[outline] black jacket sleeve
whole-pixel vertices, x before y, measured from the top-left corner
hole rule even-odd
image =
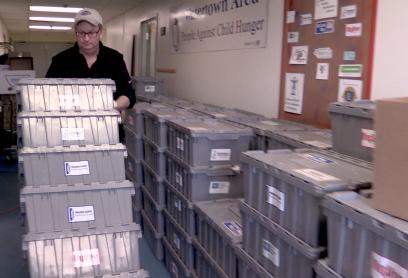
[[[115,81],[116,87],[116,92],[114,98],[115,100],[121,96],[123,95],[127,97],[128,97],[130,103],[128,108],[132,108],[136,102],[136,98],[135,91],[132,86],[132,81],[125,64],[123,57],[123,55],[120,55],[120,61],[118,61],[118,67],[117,65],[118,72],[114,75],[116,75]]]

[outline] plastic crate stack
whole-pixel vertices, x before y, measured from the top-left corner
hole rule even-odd
[[[195,226],[194,202],[207,201],[228,198],[237,198],[242,197],[243,193],[242,175],[233,170],[234,166],[239,164],[239,156],[242,151],[248,150],[250,141],[253,135],[251,129],[210,118],[199,117],[194,119],[173,119],[168,121],[167,132],[168,139],[166,155],[166,180],[165,237],[164,241],[165,253],[165,264],[173,277],[191,277],[195,270],[195,251],[193,243],[193,239],[196,233]]]
[[[282,277],[314,277],[313,267],[326,249],[327,245],[327,238],[325,219],[321,206],[322,200],[327,194],[338,191],[361,189],[370,186],[372,181],[372,169],[370,164],[334,153],[303,149],[293,151],[289,150],[251,151],[243,153],[242,158],[244,172],[245,200],[240,207],[242,215],[243,237],[243,246],[237,252],[242,264],[260,274],[253,276],[242,277],[264,277],[269,274],[276,278]]]
[[[19,172],[25,186],[21,189],[20,199],[25,221],[26,233],[23,240],[23,249],[27,256],[31,277],[147,277],[147,273],[140,268],[138,239],[142,236],[139,225],[133,223],[131,198],[134,193],[133,185],[125,179],[124,158],[126,154],[126,148],[119,143],[118,126],[120,119],[119,113],[113,110],[113,98],[114,84],[112,80],[90,79],[22,79],[17,86],[19,110],[18,118],[18,132],[22,147],[19,151]]]

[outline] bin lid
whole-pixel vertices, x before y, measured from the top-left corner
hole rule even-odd
[[[335,102],[330,104],[329,107],[329,112],[332,113],[342,114],[360,117],[368,118],[372,119],[375,109],[375,103],[374,101],[366,100],[356,100],[358,101],[348,102]]]
[[[331,130],[319,129],[321,130],[312,130],[290,131],[276,131],[275,134],[276,136],[274,138],[280,141],[291,144],[290,142],[294,143],[293,145],[299,144],[300,145],[306,145],[309,147],[320,149],[332,149],[332,134]]]

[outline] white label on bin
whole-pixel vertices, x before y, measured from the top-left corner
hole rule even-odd
[[[407,278],[408,276],[408,270],[404,268],[398,264],[386,258],[381,256],[374,252],[372,253],[372,257],[371,274],[372,278],[392,278],[396,277],[401,278]]]
[[[366,129],[361,129],[361,133],[362,137],[361,141],[361,145],[365,147],[371,148],[375,148],[375,132],[374,130]]]
[[[332,147],[330,144],[325,143],[321,141],[305,141],[306,144],[322,149],[328,149]]]
[[[333,160],[331,160],[321,155],[313,153],[302,154],[303,157],[312,161],[315,162],[322,164],[333,164],[336,162]]]
[[[68,207],[68,221],[69,223],[82,222],[93,221],[95,220],[94,207],[95,206],[82,206],[80,207]]]
[[[271,261],[277,267],[281,266],[280,265],[279,254],[279,249],[275,247],[272,243],[264,239],[263,238],[263,243],[262,252],[263,256]]]
[[[61,137],[63,141],[72,141],[83,140],[85,139],[84,130],[83,128],[61,128]]]
[[[97,249],[87,249],[89,250],[85,250],[73,251],[73,257],[74,267],[76,268],[83,267],[87,267],[96,265],[100,265],[100,261],[99,250]]]
[[[71,109],[75,107],[80,107],[80,100],[79,95],[60,95],[59,98],[60,108],[63,109]]]
[[[215,118],[225,118],[227,115],[220,113],[216,113],[212,114]]]
[[[335,177],[321,172],[313,169],[295,169],[294,172],[296,172],[310,178],[319,182],[323,182],[338,181],[339,179]]]
[[[155,92],[155,85],[145,85],[144,88],[145,88],[145,92]]]
[[[276,122],[272,121],[261,121],[261,123],[272,126],[279,126],[280,124]]]
[[[184,151],[184,139],[177,137],[176,140],[176,148],[182,150],[180,151]]]
[[[66,176],[73,176],[84,175],[88,175],[90,174],[89,163],[88,161],[78,161],[74,162],[64,162],[65,177]]]
[[[231,158],[231,149],[211,149],[211,155],[210,160],[213,161],[229,161]]]
[[[212,181],[214,182],[210,182],[209,193],[210,194],[225,194],[229,193],[230,182],[220,181]]]
[[[173,236],[173,242],[175,246],[177,249],[178,250],[180,250],[180,240],[178,236],[174,233]]]
[[[267,190],[267,203],[268,203],[274,206],[280,210],[280,211],[284,211],[285,209],[285,194],[282,192],[271,186],[267,185],[266,184]]]
[[[180,185],[178,186],[183,186],[183,179],[182,175],[178,172],[176,172],[175,175],[176,184]]]
[[[174,275],[175,278],[178,278],[179,277],[178,272],[178,270],[176,264],[173,262],[171,262],[171,271]]]
[[[242,228],[241,226],[238,222],[234,221],[227,221],[222,224],[235,236],[242,236]]]
[[[177,199],[174,201],[174,205],[181,213],[182,208],[181,210],[181,201]]]

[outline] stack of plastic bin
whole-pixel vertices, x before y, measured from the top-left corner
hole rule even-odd
[[[327,245],[325,220],[321,207],[321,201],[326,194],[336,191],[364,188],[370,186],[372,179],[372,170],[369,164],[339,156],[332,156],[327,153],[314,150],[299,149],[295,151],[287,150],[253,151],[243,153],[242,158],[244,171],[245,201],[241,206],[243,233],[243,250],[239,253],[249,255],[261,265],[264,269],[275,277],[313,277],[313,267]]]
[[[167,268],[176,276],[191,276],[194,269],[194,254],[193,237],[195,233],[195,225],[193,203],[199,201],[214,200],[224,198],[238,198],[243,196],[242,176],[232,170],[233,166],[239,164],[239,158],[240,152],[247,150],[252,136],[252,130],[240,126],[210,118],[197,118],[195,119],[184,119],[170,120],[167,127],[168,139],[168,149],[166,153],[166,192],[167,190],[165,217],[166,225],[165,242],[166,252],[165,257]]]
[[[162,240],[165,231],[164,228],[165,222],[163,213],[165,205],[165,192],[164,181],[166,174],[166,163],[164,151],[167,149],[167,121],[174,118],[197,118],[196,114],[186,110],[173,107],[159,107],[151,106],[143,109],[143,167],[144,183],[142,187],[143,197],[143,206],[142,213],[143,225],[146,239],[153,252],[159,260],[163,259],[163,253]]]
[[[195,273],[197,277],[238,277],[238,261],[235,252],[236,246],[242,242],[242,234],[241,219],[239,211],[239,199],[221,199],[221,200],[201,202],[195,203],[194,207],[196,214],[197,231],[193,243],[196,249],[196,256]]]
[[[69,277],[73,276],[108,277],[115,275],[122,277],[146,277],[146,273],[140,269],[138,240],[141,235],[139,226],[133,222],[131,197],[135,194],[132,184],[125,179],[124,160],[126,151],[123,145],[119,144],[118,125],[120,118],[118,112],[113,110],[113,96],[114,84],[111,80],[77,79],[23,79],[18,84],[18,96],[21,111],[18,116],[19,134],[23,147],[19,152],[19,160],[20,174],[25,182],[21,192],[20,199],[25,221],[26,232],[23,242],[23,248],[27,255],[31,277]]]
[[[145,76],[138,76],[133,78],[134,85],[135,87],[136,95],[143,94],[162,94],[163,92],[163,81],[153,77]]]
[[[316,268],[319,277],[353,277],[359,278],[366,277],[403,277],[407,276],[408,266],[408,246],[407,242],[408,234],[408,222],[391,216],[374,209],[371,204],[371,200],[354,192],[336,192],[325,197],[323,202],[324,212],[327,216],[328,226],[328,259],[324,261],[320,261]],[[335,274],[330,276],[326,274]]]
[[[374,101],[364,100],[349,102],[340,102],[332,103],[329,108],[332,129],[333,131],[333,150],[337,152],[359,158],[368,161],[373,161],[373,149],[375,146],[375,132],[373,126],[373,121],[375,109],[375,105]]]

